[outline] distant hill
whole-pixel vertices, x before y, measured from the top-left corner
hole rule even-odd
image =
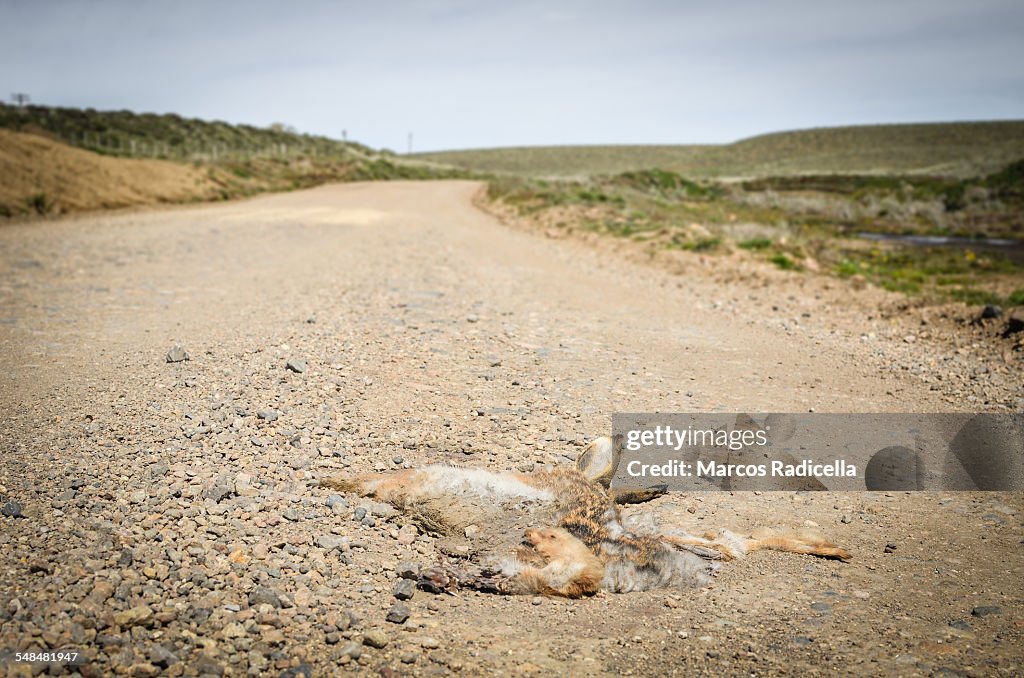
[[[371,150],[360,144],[344,142],[317,135],[301,134],[282,124],[266,128],[181,117],[175,114],[161,114],[38,106],[16,107],[0,103],[0,128],[49,136],[70,145],[109,155],[179,160],[213,160],[225,158],[246,159],[253,157],[283,157],[299,154],[321,157],[347,157],[353,153],[370,154]]]
[[[268,129],[185,118],[172,114],[138,114],[127,111],[101,111],[39,106],[16,107],[0,104],[0,218],[169,202],[187,202],[240,197],[268,191],[288,190],[343,181],[463,177],[467,172],[373,150],[359,144],[299,133],[280,124]]]
[[[729,178],[800,175],[805,174],[924,174],[936,176],[967,177],[993,172],[1024,156],[1024,121],[995,121],[861,126],[825,128],[765,134],[725,145],[559,146],[485,149],[414,154],[416,158],[479,171],[541,176],[585,176],[654,168],[668,169],[694,178]]]

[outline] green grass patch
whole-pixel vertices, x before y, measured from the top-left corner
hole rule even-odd
[[[751,239],[744,240],[738,243],[738,247],[742,249],[756,251],[764,250],[770,248],[773,244],[773,240],[766,238],[753,238]]]
[[[788,271],[797,271],[802,270],[799,264],[787,255],[783,253],[778,253],[769,257],[769,261],[774,264],[780,269]]]

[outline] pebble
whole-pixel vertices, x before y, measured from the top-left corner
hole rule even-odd
[[[187,351],[180,345],[175,345],[170,349],[169,349],[165,356],[165,361],[168,363],[176,363],[190,360],[190,357]]]
[[[295,373],[304,373],[307,369],[307,365],[306,360],[294,358],[286,361],[286,369]]]
[[[342,547],[348,540],[344,537],[333,535],[321,535],[316,538],[316,543],[319,547],[329,551]]]
[[[393,605],[388,612],[385,618],[387,622],[398,624],[404,624],[408,619],[411,614],[411,609],[405,604],[400,602]]]
[[[153,623],[153,618],[154,614],[151,608],[145,605],[138,605],[127,610],[115,613],[113,618],[116,625],[126,629],[137,625],[149,625]]]
[[[279,413],[277,410],[268,408],[269,409],[263,409],[256,412],[256,416],[260,419],[270,422],[276,421],[279,417]]]
[[[270,588],[264,587],[258,587],[249,594],[248,599],[250,607],[255,607],[259,605],[269,605],[278,609],[282,607],[282,601],[278,594]]]
[[[12,518],[22,518],[23,516],[21,503],[11,500],[4,503],[0,510],[0,515]]]
[[[401,578],[415,581],[419,578],[420,567],[416,563],[408,561],[401,561],[396,568],[396,574]]]
[[[979,606],[972,608],[971,615],[978,618],[981,618],[993,615],[1001,615],[1002,611],[1001,607],[992,605],[988,606]]]
[[[416,588],[416,582],[411,578],[401,578],[395,582],[393,589],[393,596],[399,600],[409,600],[413,598]]]
[[[385,647],[389,644],[390,640],[387,634],[382,629],[370,629],[365,632],[363,636],[363,644],[367,646],[380,649]]]

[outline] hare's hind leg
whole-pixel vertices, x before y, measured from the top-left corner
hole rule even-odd
[[[320,486],[363,496],[371,496],[386,501],[407,497],[418,492],[425,484],[424,474],[415,468],[387,473],[372,473],[353,476],[335,476],[323,479]]]
[[[824,558],[837,559],[846,562],[851,560],[852,556],[847,550],[832,543],[821,536],[813,533],[803,531],[791,532],[778,532],[764,528],[754,534],[752,538],[747,540],[747,551],[764,550],[769,550],[812,555]]]

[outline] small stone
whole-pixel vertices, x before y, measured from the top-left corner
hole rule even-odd
[[[203,496],[218,503],[224,499],[229,497],[235,493],[234,487],[224,484],[218,484],[204,490]]]
[[[222,676],[224,673],[224,667],[212,657],[206,654],[202,654],[192,663],[191,667],[194,673],[200,675],[207,675]]]
[[[190,357],[187,351],[180,345],[174,345],[166,354],[165,359],[167,363],[176,363],[190,360]]]
[[[981,319],[989,319],[1001,317],[1003,313],[1002,307],[998,305],[993,305],[991,304],[984,307],[980,315]]]
[[[385,617],[386,621],[397,624],[402,624],[406,622],[411,614],[411,609],[405,604],[400,602],[393,605]]]
[[[850,524],[853,520],[852,516],[848,514],[844,514],[841,519],[842,524]]]
[[[118,566],[123,569],[130,567],[134,561],[134,555],[132,549],[128,548],[123,548],[119,556]]]
[[[307,364],[305,360],[301,359],[294,358],[286,361],[286,369],[287,369],[295,373],[301,373],[305,372],[307,368]]]
[[[832,607],[830,604],[821,602],[816,602],[811,604],[811,609],[816,612],[823,614],[832,614]]]
[[[301,516],[297,510],[292,508],[289,508],[282,512],[282,517],[289,521],[293,522],[297,522],[301,520]]]
[[[270,422],[276,421],[279,417],[279,413],[275,409],[267,408],[256,412],[257,418]]]
[[[884,553],[894,553],[897,548],[897,544],[893,543],[890,542],[885,545],[884,549]]]
[[[340,505],[347,508],[347,502],[341,495],[333,494],[328,496],[325,502],[328,507],[333,509],[335,506]]]
[[[949,626],[958,630],[968,632],[973,630],[969,623],[964,620],[955,620],[949,624]]]
[[[357,507],[354,512],[353,516],[354,520],[359,521],[363,519],[367,514],[367,509],[364,507]]]
[[[346,543],[346,538],[334,535],[321,535],[316,538],[316,543],[319,547],[329,551],[339,548]]]
[[[116,625],[126,628],[139,625],[144,626],[152,624],[153,620],[153,612],[147,605],[139,605],[124,611],[118,612],[114,614],[114,621]]]
[[[537,606],[541,605],[543,601],[542,597],[537,596],[532,598],[531,603],[532,605]]]
[[[241,638],[247,635],[245,628],[239,623],[233,622],[225,625],[222,630],[221,633],[224,638]]]
[[[362,652],[362,648],[360,644],[355,642],[349,642],[341,649],[340,656],[347,656],[353,659],[359,659]],[[385,639],[385,645],[386,643],[386,637]]]
[[[981,618],[992,615],[1002,615],[1002,608],[998,606],[979,606],[972,609],[971,614],[974,617]]]
[[[420,569],[417,564],[409,561],[404,561],[399,563],[396,569],[396,573],[400,578],[414,581],[418,579]]]
[[[279,674],[279,678],[312,678],[314,674],[313,668],[308,664],[302,663],[298,666],[289,668]]]
[[[364,645],[378,649],[386,647],[390,641],[387,634],[382,629],[370,629],[364,633],[363,640]]]
[[[393,457],[392,461],[396,466],[400,466],[405,462],[404,457],[400,455],[397,455]]]
[[[0,515],[12,518],[19,518],[23,517],[22,508],[21,504],[16,501],[11,500],[4,503],[2,507],[0,507]]]
[[[420,640],[420,646],[425,649],[437,649],[440,645],[439,641],[435,638],[431,637],[425,637]]]
[[[52,574],[52,565],[47,561],[43,559],[32,559],[29,564],[29,573],[35,573]]]
[[[1012,312],[1007,319],[1004,336],[1024,332],[1024,309],[1017,309]]]
[[[140,662],[131,665],[128,669],[128,673],[136,678],[150,678],[160,675],[161,669],[150,663]]]
[[[395,582],[393,589],[393,594],[396,599],[404,601],[412,599],[415,593],[416,585],[412,578],[401,578]]]
[[[161,668],[165,668],[180,661],[176,654],[167,648],[161,645],[156,645],[149,649],[149,659],[151,663]]]
[[[266,587],[258,587],[249,594],[248,600],[250,607],[254,607],[258,605],[265,604],[270,605],[275,608],[282,608],[282,602],[278,594],[274,591]]]

